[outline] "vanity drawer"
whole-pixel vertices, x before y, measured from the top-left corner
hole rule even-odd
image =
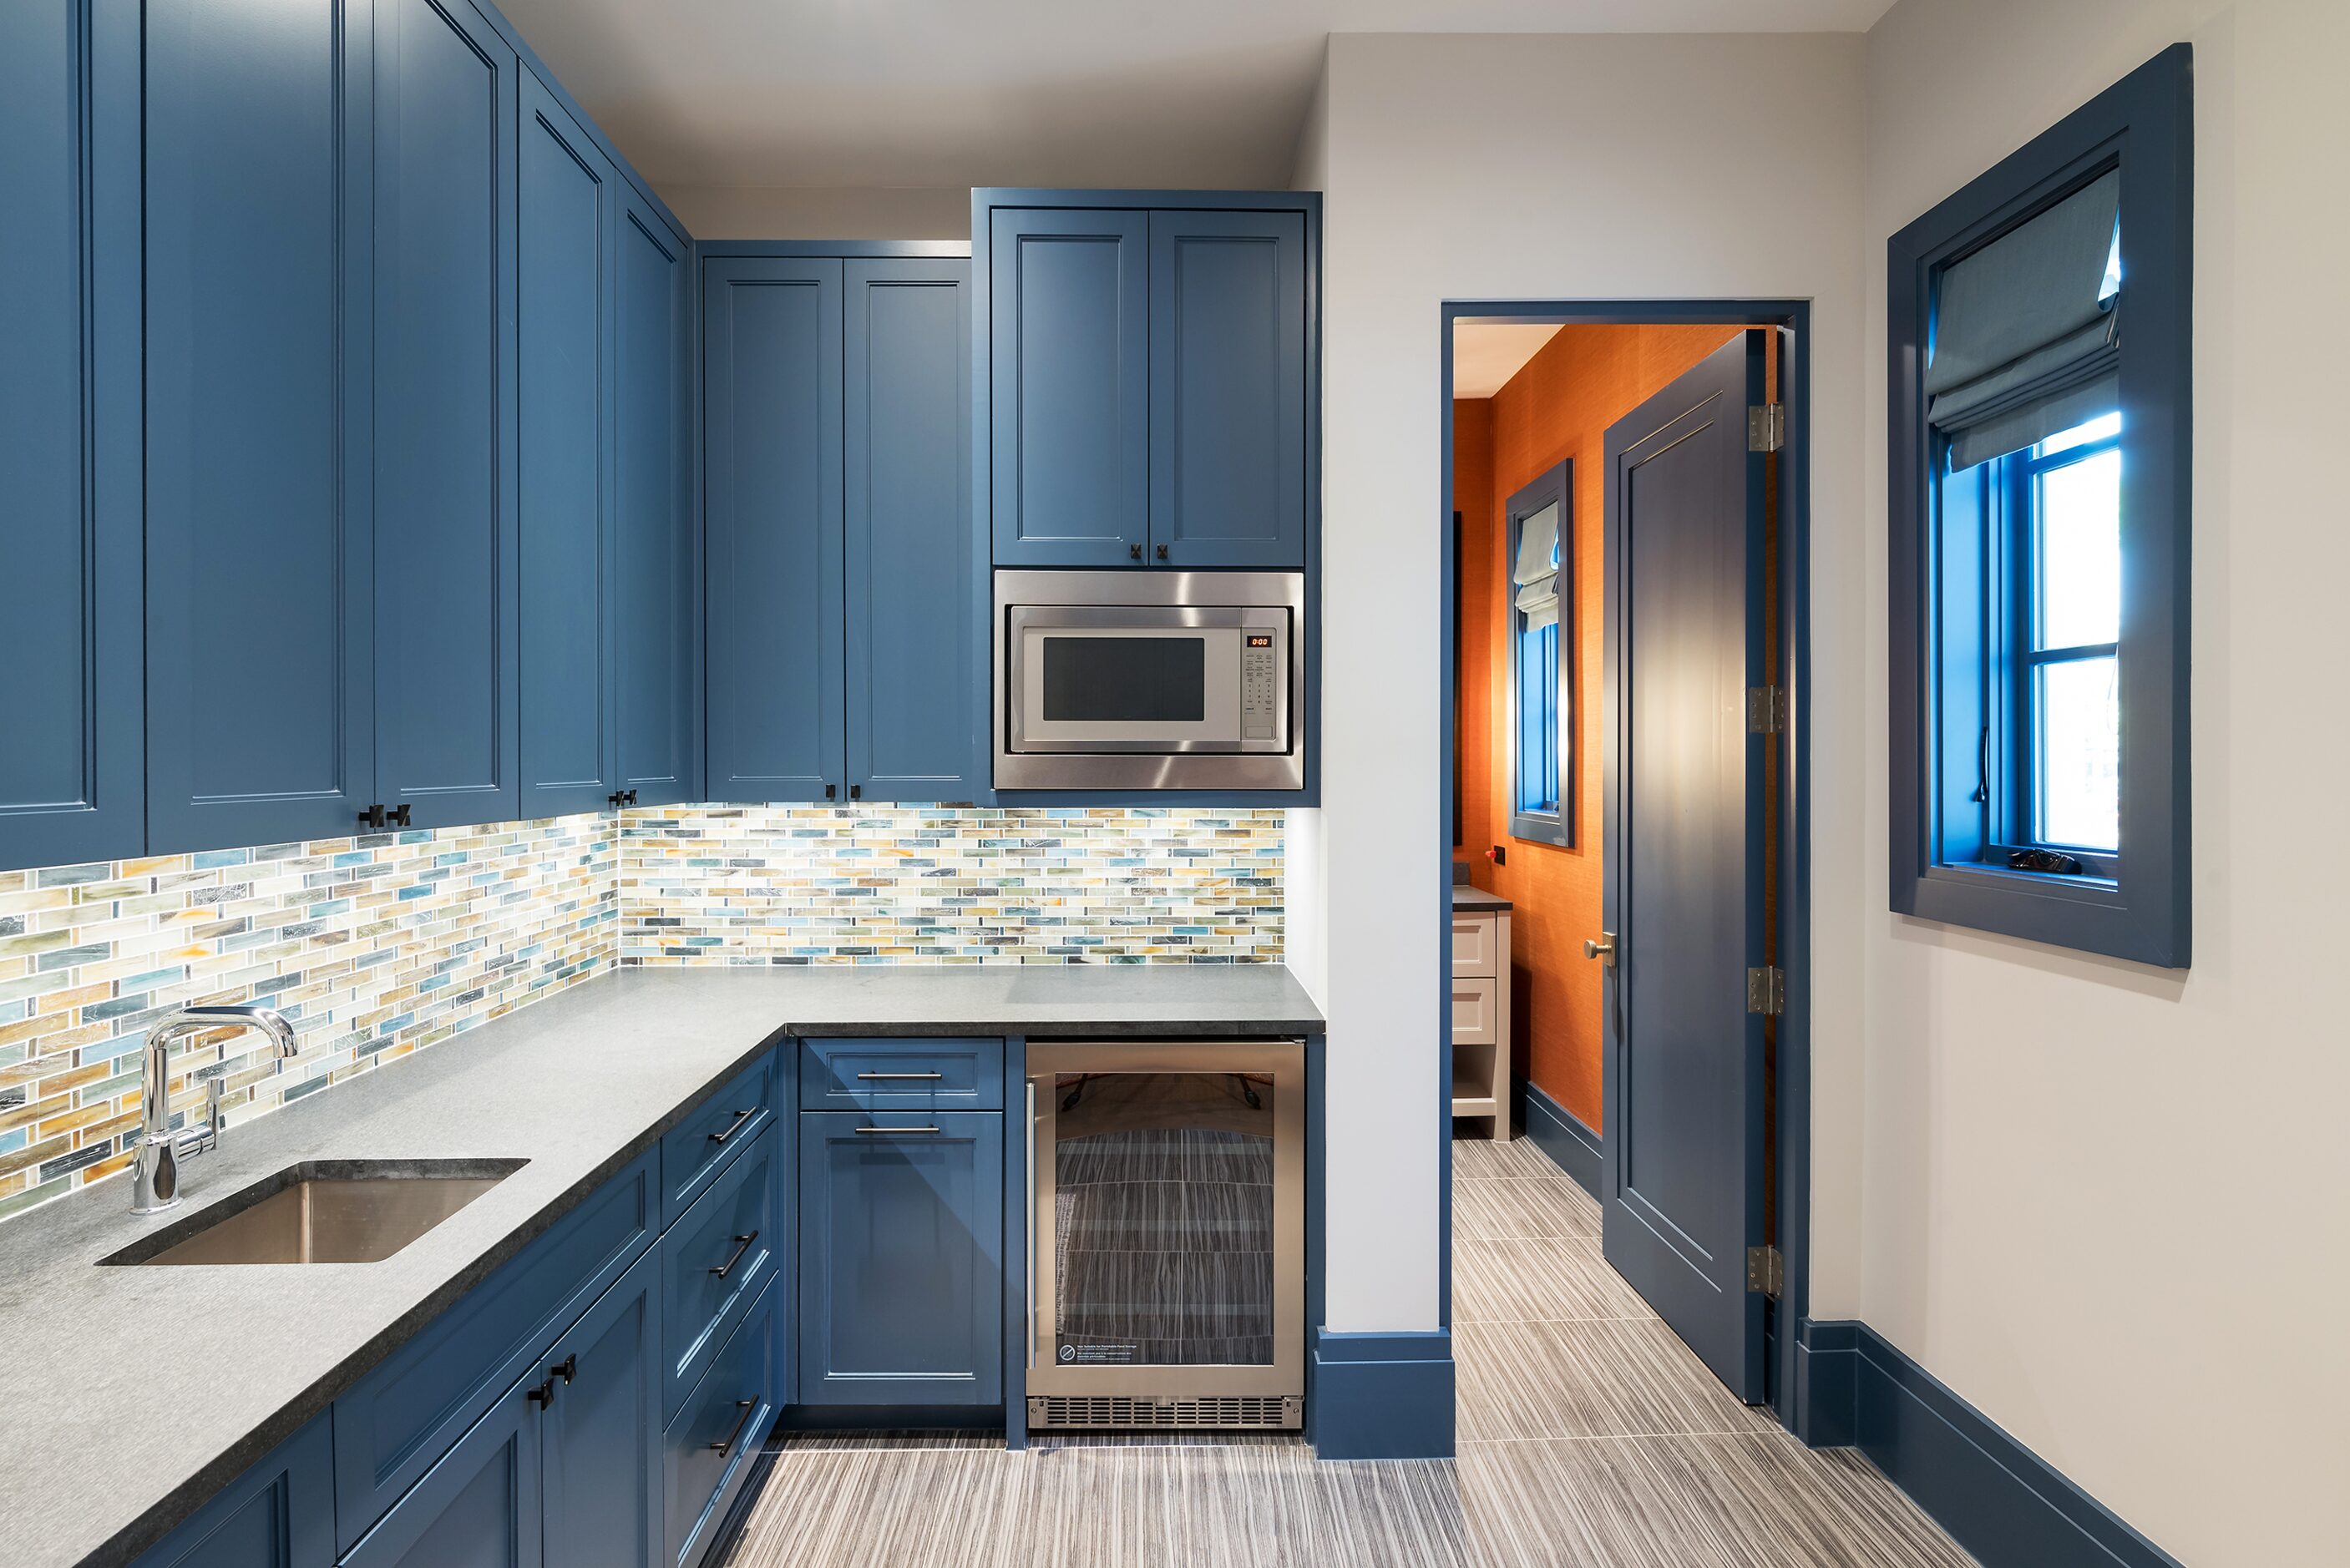
[[[1498,978],[1497,918],[1493,915],[1455,915],[1451,918],[1451,971],[1456,977],[1478,976]]]
[[[775,1102],[775,1054],[768,1050],[718,1091],[703,1099],[662,1140],[663,1190],[661,1224],[671,1226],[710,1187],[730,1160],[754,1143],[772,1123]]]
[[[774,1217],[775,1137],[770,1130],[728,1166],[662,1240],[663,1419],[673,1419],[727,1339],[732,1327],[775,1272],[782,1235]]]
[[[808,1039],[802,1043],[800,1107],[811,1111],[897,1108],[944,1111],[999,1110],[1003,1107],[1002,1044],[1000,1039],[901,1038],[898,1039]]]
[[[1499,1036],[1497,1007],[1500,981],[1489,978],[1455,978],[1451,981],[1451,1042],[1456,1044],[1488,1044],[1495,1043]]]
[[[751,1469],[777,1410],[775,1314],[781,1294],[771,1282],[733,1334],[666,1432],[663,1465],[668,1563],[674,1568],[698,1563]]]

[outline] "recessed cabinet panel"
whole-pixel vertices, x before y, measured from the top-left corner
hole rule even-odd
[[[328,1568],[334,1562],[331,1436],[323,1414],[286,1441],[135,1561],[137,1568]]]
[[[464,0],[378,0],[376,16],[374,192],[377,798],[411,807],[419,828],[513,819],[518,807],[515,265],[515,223],[516,57]]]
[[[846,267],[846,462],[847,639],[847,776],[867,800],[970,801],[979,793],[988,652],[978,639],[978,582],[970,523],[970,264],[961,259],[849,260]]]
[[[544,1563],[550,1568],[650,1568],[661,1558],[661,1430],[660,1390],[660,1294],[656,1258],[647,1253],[556,1344],[546,1358],[553,1381],[543,1415]]]
[[[636,805],[653,806],[701,797],[702,720],[700,527],[691,495],[691,266],[690,246],[631,189],[622,189],[616,234],[616,348],[619,369],[615,436],[616,495],[619,784]]]
[[[1113,566],[1143,561],[1148,532],[1148,215],[1140,211],[1005,210],[993,212],[991,229],[991,456],[995,564],[1001,566]]]
[[[143,10],[145,214],[149,849],[161,853],[348,834],[372,794],[369,472],[368,414],[369,3],[316,0],[267,7],[156,0]]]
[[[542,1433],[538,1405],[530,1397],[538,1381],[535,1376],[514,1386],[344,1559],[345,1568],[539,1568],[543,1564],[540,1470]]]
[[[614,786],[608,719],[615,659],[609,634],[612,509],[607,457],[613,388],[608,331],[616,179],[608,163],[542,84],[525,74],[518,157],[519,396],[520,708],[521,812],[526,818],[602,809]]]
[[[1155,212],[1150,214],[1150,556],[1152,563],[1181,566],[1303,566],[1305,547],[1305,217],[1296,212]]]
[[[838,799],[843,780],[844,627],[841,406],[842,264],[837,260],[743,259],[712,263],[704,275],[709,644],[710,794],[733,802]]]

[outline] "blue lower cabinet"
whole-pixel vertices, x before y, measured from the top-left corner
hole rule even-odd
[[[797,1400],[806,1405],[992,1405],[1001,1402],[1003,1119],[1000,1112],[805,1112],[799,1118],[800,1258]]]
[[[544,1561],[541,1525],[541,1386],[536,1371],[507,1392],[346,1556],[344,1568],[538,1568]]]
[[[683,1117],[662,1139],[662,1227],[674,1224],[715,1180],[731,1160],[756,1143],[772,1122],[777,1058],[775,1052],[763,1052],[753,1063]]]
[[[653,1568],[662,1551],[661,1358],[662,1295],[656,1254],[647,1253],[555,1345],[546,1360],[542,1438],[543,1532],[546,1564],[566,1568]]]
[[[750,1473],[764,1436],[775,1423],[778,1397],[775,1324],[784,1292],[771,1283],[732,1334],[667,1432],[664,1446],[666,1562],[672,1568],[689,1568],[700,1562]]]
[[[673,1418],[720,1351],[731,1331],[775,1272],[781,1231],[775,1220],[774,1137],[764,1133],[752,1147],[731,1165],[663,1238],[660,1246],[664,1321],[664,1418]]]
[[[322,1415],[253,1468],[162,1542],[137,1559],[137,1568],[329,1568],[336,1557],[332,1507],[332,1453],[329,1421]]]
[[[810,1038],[800,1042],[800,1108],[809,1111],[844,1111],[860,1108],[926,1110],[999,1110],[1003,1108],[1002,1041],[993,1038]]]

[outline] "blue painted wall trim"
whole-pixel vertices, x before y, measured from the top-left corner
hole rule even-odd
[[[2180,1564],[1863,1323],[1805,1321],[1798,1336],[1798,1435],[1816,1445],[1853,1443],[1987,1568],[2180,1568]]]
[[[1450,1329],[1399,1333],[1338,1333],[1321,1327],[1315,1334],[1310,1373],[1309,1437],[1320,1459],[1449,1459],[1455,1454],[1454,1366]]]
[[[1540,1149],[1571,1179],[1596,1199],[1600,1182],[1602,1150],[1600,1136],[1561,1106],[1549,1095],[1529,1081],[1524,1086],[1526,1132]]]

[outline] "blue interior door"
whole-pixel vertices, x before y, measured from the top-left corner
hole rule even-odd
[[[845,401],[847,635],[847,779],[863,799],[922,803],[973,801],[981,793],[980,755],[990,651],[979,641],[986,572],[974,570],[970,510],[970,263],[963,259],[850,260],[846,265]]]
[[[526,71],[523,78],[517,194],[519,405],[520,812],[526,819],[603,809],[614,787],[609,715],[615,674],[610,436],[614,380],[610,349],[611,254],[618,180],[610,165],[545,86]]]
[[[707,263],[704,277],[708,643],[709,794],[733,803],[838,799],[844,779],[844,661],[842,371],[842,263],[836,259],[728,259]]]
[[[1305,221],[1302,213],[1168,211],[1149,214],[1150,561],[1181,566],[1303,567],[1305,551]]]
[[[511,820],[518,815],[518,611],[515,302],[517,58],[491,25],[464,0],[376,0],[374,78],[374,352],[377,799],[410,808],[418,828]]]
[[[1001,566],[1111,566],[1142,562],[1148,535],[1148,214],[1139,211],[1002,209],[993,213],[991,235],[990,442],[994,563]]]
[[[144,846],[141,764],[139,172],[137,26],[111,10],[100,18],[88,0],[0,7],[0,189],[8,192],[7,239],[0,247],[0,582],[8,597],[9,737],[0,747],[0,869],[136,857]]]
[[[1764,457],[1748,451],[1746,410],[1763,400],[1762,334],[1742,333],[1607,431],[1604,924],[1617,934],[1618,958],[1604,994],[1603,1253],[1742,1400],[1764,1398],[1764,1296],[1747,1289],[1747,1250],[1764,1241],[1765,1017],[1748,1012],[1747,969],[1765,965],[1765,737],[1748,732],[1746,695],[1764,670]]]
[[[312,0],[268,8],[156,0],[143,13],[146,321],[149,848],[157,854],[349,835],[374,795],[369,394],[370,0]]]
[[[700,799],[702,749],[702,587],[699,522],[691,498],[691,248],[632,188],[620,191],[615,265],[618,382],[615,462],[619,670],[617,693],[618,782],[633,805],[654,805]]]

